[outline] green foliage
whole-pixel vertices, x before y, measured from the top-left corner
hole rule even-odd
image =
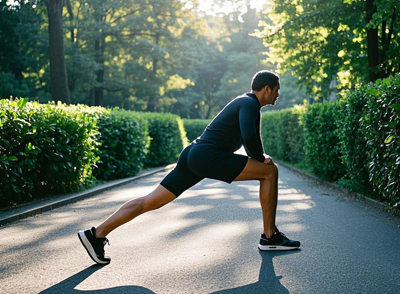
[[[98,140],[101,146],[98,152],[100,159],[97,164],[98,168],[94,169],[94,175],[97,179],[104,180],[112,180],[132,176],[139,172],[143,166],[143,162],[146,154],[146,148],[148,144],[148,125],[144,116],[140,114],[118,109],[108,110],[103,109],[100,113],[98,120],[99,133]]]
[[[327,102],[299,108],[295,113],[294,109],[263,113],[262,120],[262,133],[264,148],[267,153],[278,159],[310,169],[312,173],[321,178],[330,181],[338,181],[338,184],[353,191],[361,193],[392,205],[398,205],[400,201],[400,108],[400,73],[395,76],[365,85],[357,90],[352,91],[338,102]],[[304,154],[301,147],[304,143]]]
[[[368,156],[366,149],[367,142],[360,125],[360,120],[363,116],[364,109],[367,102],[364,90],[357,89],[348,93],[347,97],[341,100],[339,104],[340,109],[337,121],[338,134],[340,141],[340,145],[342,157],[342,161],[345,166],[347,173],[346,177],[350,183],[346,183],[346,179],[342,179],[341,183],[350,189],[367,195],[371,194],[371,187],[369,180],[368,162],[369,162]]]
[[[0,105],[0,208],[32,200],[79,190],[91,184],[96,178],[100,180],[110,180],[132,176],[145,166],[158,166],[174,162],[187,143],[183,122],[176,114],[138,113],[117,109],[109,109],[79,105],[75,106],[67,106],[63,104],[40,104],[36,102],[30,102],[26,99],[10,100],[2,99]]]
[[[305,107],[297,106],[290,109],[264,113],[262,117],[262,128],[261,130],[265,152],[275,158],[295,164],[304,160],[304,138],[302,121],[301,119],[305,111]]]
[[[318,100],[327,100],[338,91],[351,89],[368,81],[368,71],[376,72],[379,77],[386,77],[399,71],[400,18],[398,16],[399,0],[348,1],[338,0],[327,1],[323,0],[304,1],[273,1],[270,10],[266,12],[266,20],[263,24],[263,30],[257,34],[269,47],[267,60],[276,64],[281,73],[291,70],[297,76],[299,85],[305,89],[308,95]],[[367,23],[365,2],[373,4],[377,10],[373,12],[371,23]],[[372,67],[371,60],[377,59],[377,67]],[[375,28],[375,39],[371,33],[370,28]],[[377,48],[373,55],[371,48]]]
[[[0,100],[0,176],[1,206],[6,206],[16,202],[23,202],[35,197],[42,197],[69,192],[79,189],[81,185],[92,178],[92,166],[98,159],[96,155],[98,145],[96,141],[97,127],[93,117],[86,115],[83,105],[70,107],[60,104],[41,105],[37,103],[27,103],[27,98],[19,100]]]
[[[183,120],[187,138],[189,142],[193,141],[194,140],[201,135],[210,122],[210,120],[204,119],[185,119]]]
[[[315,174],[325,180],[332,181],[336,181],[345,175],[345,169],[341,161],[341,153],[339,145],[338,130],[335,122],[338,115],[338,103],[328,102],[308,106],[304,117],[305,153],[306,161],[312,168]]]
[[[211,118],[231,99],[249,90],[251,78],[257,70],[271,67],[263,62],[265,48],[262,40],[251,35],[261,18],[261,14],[255,9],[250,9],[245,6],[231,14],[201,15],[196,9],[197,1],[184,2],[179,0],[152,1],[148,0],[127,0],[91,1],[72,0],[64,2],[63,20],[65,57],[71,102],[141,111],[174,113],[184,118]],[[0,1],[0,90],[0,97],[28,97],[33,100],[47,103],[50,99],[49,46],[48,15],[44,1],[17,1]],[[223,1],[219,4],[225,7],[227,3]]]
[[[278,156],[280,147],[278,144],[278,140],[279,136],[278,127],[279,123],[281,123],[280,118],[280,111],[270,111],[272,112],[267,112],[262,115],[261,122],[261,134],[263,143],[264,151],[272,157],[277,157],[277,159],[282,159]]]
[[[382,80],[378,80],[376,83],[367,85],[361,89],[367,101],[360,124],[362,132],[366,139],[366,152],[368,157],[369,169],[369,179],[374,191],[380,196],[380,200],[393,204],[400,202],[400,101],[400,73],[395,76]]]
[[[146,154],[145,165],[151,167],[173,163],[178,157],[180,153],[187,143],[187,140],[182,119],[177,116],[172,114],[149,113],[144,114],[144,116],[148,122],[148,127],[150,139],[150,143],[147,155]]]

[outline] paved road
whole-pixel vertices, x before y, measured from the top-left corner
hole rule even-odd
[[[280,199],[277,218],[278,227],[291,238],[300,240],[302,244],[301,250],[284,253],[258,251],[257,244],[262,228],[258,196],[258,183],[254,181],[227,184],[211,180],[205,180],[182,195],[179,199],[157,211],[146,214],[120,228],[109,235],[111,246],[106,246],[106,251],[112,258],[111,264],[103,267],[94,265],[80,244],[76,235],[76,231],[99,223],[128,199],[146,194],[153,189],[166,173],[160,173],[100,194],[91,198],[4,226],[0,228],[0,293],[202,293],[368,293],[400,293],[400,220],[363,203],[346,197],[308,180],[282,167],[280,173]]]

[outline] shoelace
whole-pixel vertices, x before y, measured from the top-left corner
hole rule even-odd
[[[280,235],[281,236],[286,239],[288,239],[284,233],[280,232],[276,226],[275,227],[276,232],[275,233]]]
[[[275,231],[274,235],[277,234],[275,235],[279,235],[285,239],[288,239],[284,233],[280,232],[276,226],[275,227]],[[266,237],[265,233],[264,235],[266,240],[270,240],[272,237],[270,238]]]
[[[103,245],[109,244],[108,245],[110,246],[109,240],[106,238],[104,238]]]

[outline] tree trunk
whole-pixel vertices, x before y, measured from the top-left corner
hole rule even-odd
[[[379,63],[380,65],[379,58],[380,54],[379,53],[379,47],[378,28],[367,28],[367,47],[368,63],[369,81],[372,82],[376,81],[379,77]],[[377,12],[377,9],[375,4],[375,0],[366,0],[366,19],[367,25],[372,19],[373,14]]]
[[[94,87],[94,105],[97,106],[103,106],[104,102],[104,85],[103,87],[104,79],[104,39],[105,38],[101,37],[99,39],[95,41],[95,52],[96,59],[95,57],[96,62],[99,66],[99,68],[96,72],[96,78],[97,86]]]
[[[53,101],[60,101],[70,105],[70,99],[69,95],[65,59],[64,54],[63,31],[63,21],[62,16],[63,4],[63,0],[44,0],[47,8],[49,23],[49,51],[50,59],[50,75],[51,97]]]
[[[153,84],[152,82],[153,87],[151,92],[148,98],[147,107],[147,111],[151,112],[155,112],[156,110],[156,104],[159,97],[159,95],[156,88],[157,82],[157,74],[159,57],[157,55],[153,57],[152,66],[152,72]],[[160,42],[160,34],[158,31],[155,35],[155,45],[158,46]]]

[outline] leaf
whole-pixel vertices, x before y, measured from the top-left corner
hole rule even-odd
[[[28,100],[27,98],[23,98],[21,99],[17,102],[17,106],[21,109],[27,104]]]
[[[396,110],[400,110],[400,104],[392,104],[394,105],[390,105],[389,107]]]
[[[400,122],[396,120],[393,121],[388,124],[389,129],[390,128],[393,128]]]
[[[7,160],[12,161],[18,161],[18,158],[15,156],[11,156],[7,158],[9,159]]]
[[[381,95],[381,93],[378,89],[370,88],[367,90],[368,95],[369,94],[377,97]]]

